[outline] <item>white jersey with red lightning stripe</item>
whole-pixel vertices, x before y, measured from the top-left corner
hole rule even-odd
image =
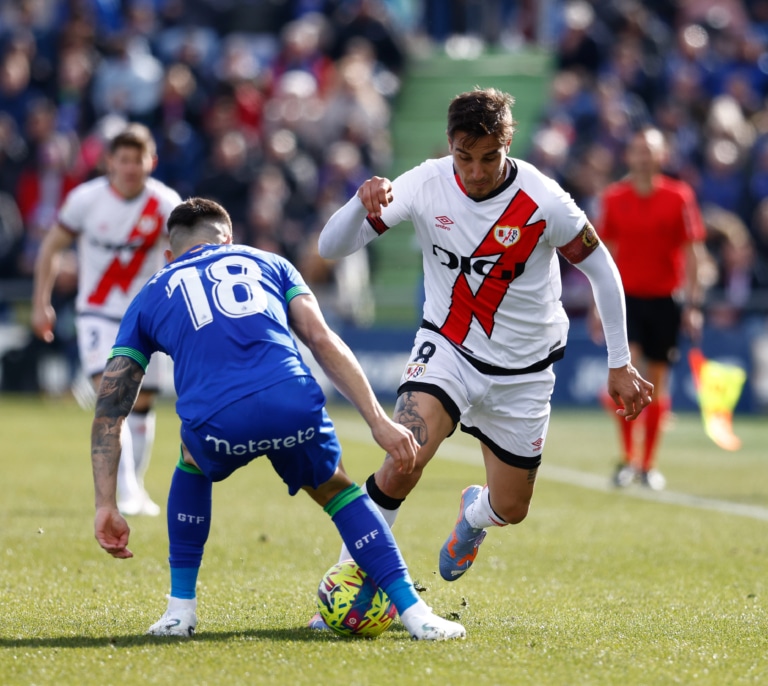
[[[505,182],[488,197],[477,202],[466,195],[453,168],[451,156],[425,162],[393,180],[393,201],[382,209],[381,219],[368,219],[378,234],[407,219],[413,223],[423,254],[425,292],[424,319],[477,360],[506,369],[525,369],[548,358],[566,345],[568,319],[560,301],[561,281],[556,249],[572,241],[584,227],[588,218],[557,183],[523,160],[512,160],[511,173]]]
[[[170,211],[182,202],[178,193],[156,179],[149,178],[142,193],[129,200],[124,199],[110,185],[107,177],[100,177],[79,185],[67,197],[58,215],[58,224],[78,237],[79,264],[78,291],[76,306],[78,313],[95,313],[105,317],[120,319],[134,297],[150,277],[165,264],[163,252],[167,245],[167,221]]]

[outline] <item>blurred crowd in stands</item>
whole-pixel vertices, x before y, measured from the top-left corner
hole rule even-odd
[[[533,139],[529,159],[559,181],[592,217],[598,210],[598,196],[606,184],[624,174],[622,152],[630,130],[648,122],[659,127],[668,139],[671,153],[667,173],[690,183],[695,190],[707,229],[710,258],[707,279],[710,286],[707,301],[708,321],[715,326],[731,326],[746,316],[768,312],[768,3],[764,0],[642,0],[570,0],[563,5],[562,22],[554,47],[557,67],[546,109]],[[572,307],[578,307],[579,285],[588,290],[574,269],[570,274]]]
[[[398,91],[406,51],[383,2],[372,0],[329,2],[254,0],[18,0],[0,4],[0,272],[6,278],[30,277],[39,244],[67,192],[78,183],[102,173],[105,144],[128,120],[149,125],[158,143],[158,165],[154,175],[185,196],[200,195],[220,201],[232,215],[237,241],[283,253],[301,268],[311,283],[324,284],[331,280],[330,266],[316,256],[310,237],[374,170],[386,169],[390,157],[389,122],[392,99]],[[350,277],[362,278],[361,288],[347,291],[358,296],[349,317],[364,320],[371,305],[360,298],[367,282],[365,264],[348,269]]]
[[[159,163],[155,175],[185,196],[201,195],[218,200],[231,212],[238,241],[280,252],[293,261],[315,287],[340,281],[353,298],[343,316],[363,324],[373,316],[367,288],[367,263],[333,267],[317,256],[312,238],[327,219],[371,173],[386,173],[391,161],[390,118],[415,35],[439,44],[456,32],[471,32],[502,51],[538,42],[554,50],[556,70],[547,104],[532,138],[514,149],[557,179],[589,214],[595,213],[600,190],[623,173],[621,151],[632,128],[653,121],[666,133],[673,150],[668,172],[690,182],[698,194],[709,233],[711,268],[709,305],[725,325],[746,313],[768,309],[768,0],[222,0],[0,0],[0,279],[29,279],[37,248],[65,195],[74,185],[101,173],[105,143],[127,120],[147,123],[157,139]],[[568,304],[577,311],[582,286],[576,273],[566,273]]]

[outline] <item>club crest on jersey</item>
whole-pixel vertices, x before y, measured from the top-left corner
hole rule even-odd
[[[516,243],[520,239],[521,233],[519,227],[502,226],[498,225],[494,229],[494,237],[496,241],[506,248]]]
[[[148,215],[140,218],[137,227],[139,232],[143,235],[148,235],[154,232],[157,222],[157,216]]]
[[[409,363],[406,368],[405,373],[405,380],[411,381],[419,378],[423,376],[426,372],[426,365],[421,363]]]

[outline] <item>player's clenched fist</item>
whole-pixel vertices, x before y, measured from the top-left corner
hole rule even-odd
[[[381,208],[387,206],[393,200],[392,188],[392,184],[390,180],[382,177],[375,176],[363,183],[358,190],[357,195],[370,215],[376,216],[380,216]]]

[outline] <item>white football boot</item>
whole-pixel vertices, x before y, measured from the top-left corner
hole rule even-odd
[[[416,605],[412,606],[400,615],[400,619],[406,629],[414,640],[423,640],[436,641],[454,639],[462,639],[466,637],[466,630],[461,624],[445,619],[434,614],[424,601],[420,600]]]
[[[168,608],[161,618],[147,630],[147,634],[159,636],[190,637],[194,636],[197,622],[196,611],[196,599],[188,600],[173,598],[169,598]]]

